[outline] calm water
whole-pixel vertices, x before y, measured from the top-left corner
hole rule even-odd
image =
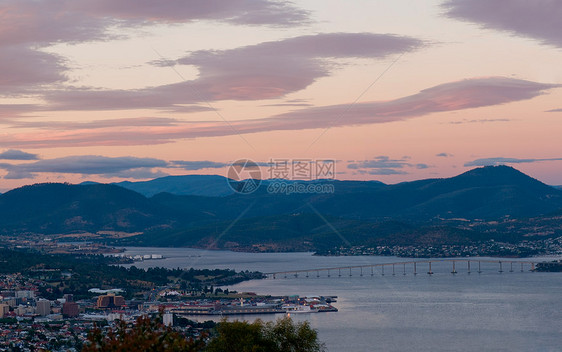
[[[403,275],[403,266],[396,266],[396,276],[388,266],[384,277],[378,268],[373,277],[368,269],[360,277],[357,269],[350,278],[348,270],[339,277],[334,271],[329,279],[324,271],[319,279],[313,271],[308,279],[304,276],[253,281],[241,283],[231,288],[240,291],[253,291],[261,294],[338,295],[338,302],[334,305],[341,311],[334,313],[293,315],[296,320],[307,320],[318,330],[320,338],[331,351],[562,351],[562,273],[520,273],[520,265],[514,266],[515,272],[509,272],[510,266],[505,264],[500,275],[497,264],[482,264],[483,273],[477,275],[474,262],[471,275],[466,273],[466,264],[457,263],[457,275],[450,274],[452,263],[433,263],[434,275],[420,274],[427,271],[427,264],[419,263],[417,276],[412,275],[412,268],[408,267],[407,275]],[[403,261],[405,258],[385,257],[316,257],[309,253],[259,254],[189,249],[128,248],[129,254],[163,254],[167,259],[136,263],[136,267],[162,266],[170,268],[230,268],[238,270],[256,270],[267,272]],[[263,315],[264,320],[275,319],[275,316]],[[240,317],[251,321],[256,316]]]

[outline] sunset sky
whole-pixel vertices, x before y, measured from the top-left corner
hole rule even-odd
[[[424,178],[449,177],[478,166],[508,164],[548,184],[562,185],[562,0],[453,0],[431,1],[395,0],[303,0],[291,2],[267,0],[0,0],[0,191],[38,182],[64,182],[142,180],[168,175],[199,174],[227,175],[227,165],[243,157],[262,163],[279,159],[336,160],[337,178],[394,183]]]

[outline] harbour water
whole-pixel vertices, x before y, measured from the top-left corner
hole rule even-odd
[[[421,262],[416,276],[409,268],[403,276],[403,268],[397,266],[395,276],[388,269],[383,277],[380,267],[376,269],[373,276],[367,270],[361,277],[358,271],[344,272],[341,277],[334,273],[329,277],[322,271],[319,278],[313,271],[308,278],[302,275],[244,282],[230,288],[240,291],[251,291],[261,294],[333,295],[338,296],[338,302],[334,304],[340,312],[330,313],[293,315],[295,320],[308,320],[319,333],[319,337],[331,351],[562,351],[562,273],[530,273],[527,266],[523,273],[516,264],[512,273],[504,266],[504,272],[499,274],[497,265],[486,263],[482,265],[482,273],[467,273],[467,267],[457,264],[457,275],[450,274],[450,262],[434,262],[432,270],[434,275],[427,275]],[[386,257],[320,257],[305,253],[244,253],[177,248],[128,248],[126,254],[162,254],[164,259],[134,263],[138,267],[162,266],[169,268],[215,268],[269,272],[399,262],[406,258]],[[258,317],[264,320],[277,319],[273,314]],[[240,316],[239,319],[254,320],[257,316]]]

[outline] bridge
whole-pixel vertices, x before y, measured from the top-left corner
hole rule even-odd
[[[409,273],[416,275],[421,272],[429,275],[433,275],[434,264],[439,263],[450,264],[450,274],[456,274],[460,271],[470,274],[473,270],[478,273],[482,273],[484,265],[486,270],[496,270],[500,273],[504,272],[504,269],[512,272],[519,270],[522,272],[526,270],[534,271],[537,262],[533,261],[488,260],[470,259],[432,259],[428,260],[409,261],[399,262],[358,265],[310,269],[303,269],[264,273],[268,278],[275,279],[278,277],[288,278],[289,277],[298,277],[303,274],[307,278],[312,276],[321,277],[342,276],[352,276],[355,274],[361,276],[367,275],[374,276],[376,268],[383,277],[386,273],[393,275],[400,274],[405,275]],[[440,269],[443,269],[441,264]]]

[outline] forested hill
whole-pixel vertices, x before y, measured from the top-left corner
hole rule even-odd
[[[215,244],[222,247],[227,242],[243,243],[292,242],[335,233],[330,225],[352,233],[372,234],[376,227],[380,233],[402,233],[435,225],[450,219],[482,220],[525,219],[562,213],[562,192],[507,166],[477,168],[451,178],[429,179],[390,185],[372,181],[315,181],[321,184],[333,186],[334,193],[275,194],[267,192],[267,185],[275,181],[265,181],[256,192],[249,194],[226,193],[227,180],[219,176],[208,176],[210,182],[204,183],[205,176],[164,179],[152,183],[148,182],[151,193],[158,192],[150,197],[116,185],[100,184],[40,184],[19,188],[0,195],[0,229],[2,234],[32,233],[55,234],[107,231],[142,232],[146,234],[129,239],[140,244],[173,245]],[[198,184],[204,184],[204,193],[216,196],[181,195]],[[218,243],[213,239],[229,228]],[[472,235],[463,233],[461,237]]]

